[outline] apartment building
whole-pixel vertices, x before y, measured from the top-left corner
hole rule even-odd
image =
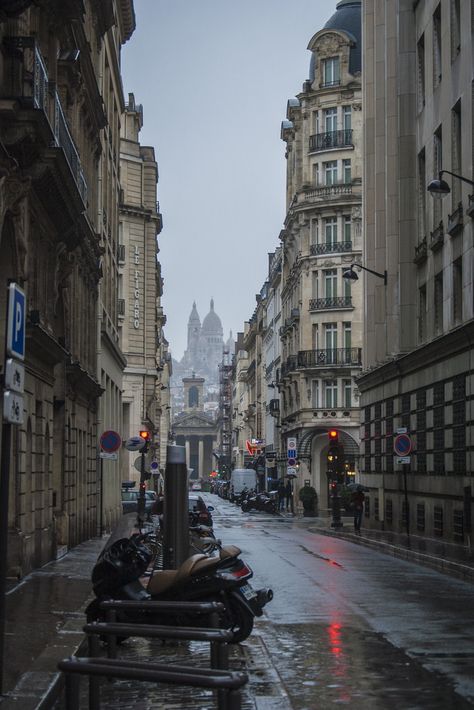
[[[363,428],[362,460],[363,482],[371,489],[365,511],[365,525],[430,536],[450,543],[465,544],[471,534],[473,450],[472,430],[474,309],[473,286],[473,53],[472,41],[474,22],[472,3],[455,0],[392,3],[367,0],[363,7],[364,65],[363,90],[364,130],[364,252],[367,266],[380,274],[387,270],[387,283],[367,272],[365,282],[364,372],[358,380]],[[398,433],[406,432],[413,443],[407,462],[401,464],[393,448]]]

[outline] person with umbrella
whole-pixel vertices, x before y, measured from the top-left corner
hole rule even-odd
[[[360,535],[360,531],[365,498],[363,485],[357,484],[352,493],[352,500],[354,511],[354,531]]]

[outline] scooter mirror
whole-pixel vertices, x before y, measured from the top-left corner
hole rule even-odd
[[[210,512],[214,511],[214,507],[212,506],[207,506],[207,510]]]

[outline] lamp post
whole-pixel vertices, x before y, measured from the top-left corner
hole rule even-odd
[[[346,279],[355,281],[359,279],[358,273],[354,270],[354,267],[364,270],[383,279],[385,285],[387,285],[387,271],[382,272],[377,272],[362,265],[358,263],[350,264],[350,268],[343,272],[342,276]]]
[[[474,181],[465,177],[447,170],[441,170],[438,175],[438,179],[435,179],[430,182],[427,187],[427,191],[436,199],[441,199],[448,195],[451,191],[449,184],[441,178],[443,174],[448,174],[474,187]]]

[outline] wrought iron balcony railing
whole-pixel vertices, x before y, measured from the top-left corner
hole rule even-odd
[[[31,37],[9,37],[6,41],[6,45],[17,52],[21,52],[19,83],[15,82],[11,84],[9,92],[16,96],[24,106],[33,106],[33,108],[43,112],[50,126],[54,136],[54,146],[62,149],[77,186],[83,202],[87,205],[87,186],[80,160],[65,117],[58,93],[49,82],[46,66],[35,40]],[[16,76],[12,71],[12,76]]]
[[[318,244],[312,244],[310,247],[310,251],[311,255],[318,255],[332,253],[352,252],[352,241],[345,241],[343,242],[326,243]]]
[[[282,378],[291,372],[296,370],[298,366],[297,361],[297,355],[293,355],[288,357],[286,361],[282,364],[281,369],[281,376]]]
[[[329,150],[348,147],[353,147],[352,136],[352,129],[345,129],[341,130],[338,130],[315,134],[310,136],[309,141],[309,148],[310,152]]]
[[[304,351],[299,351],[298,356],[298,368],[304,368],[323,367],[332,366],[345,367],[362,366],[361,352],[361,348],[336,348],[334,349],[323,349]]]
[[[331,309],[352,308],[352,296],[344,296],[342,297],[320,298],[310,299],[309,304],[309,310],[326,310]]]

